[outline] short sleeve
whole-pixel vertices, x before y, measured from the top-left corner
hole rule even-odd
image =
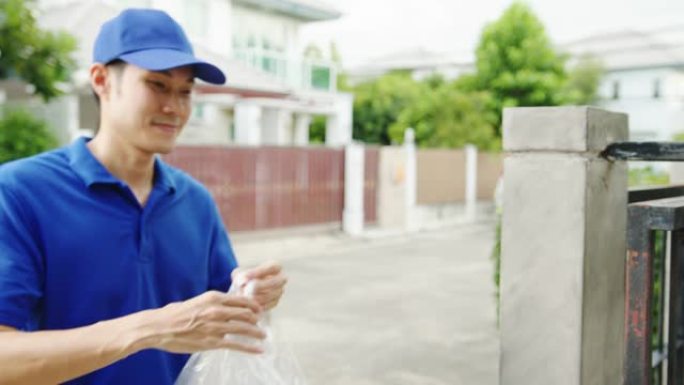
[[[41,251],[36,239],[38,235],[37,226],[29,214],[29,208],[6,186],[0,184],[0,325],[10,326],[22,330],[30,330],[34,328],[35,315],[37,311],[37,306],[43,295],[43,279],[44,271]]]
[[[209,261],[209,290],[214,290],[227,292],[231,284],[231,273],[237,266],[237,262],[233,251],[232,246],[220,215],[216,207],[212,202],[213,212],[213,221]]]

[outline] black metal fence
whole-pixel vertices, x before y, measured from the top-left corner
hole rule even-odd
[[[684,385],[684,252],[684,186],[669,186],[629,191],[627,238],[625,332],[625,351],[624,384],[629,385]],[[669,161],[684,161],[684,143],[646,143],[618,143],[608,146],[603,155],[609,158],[623,160]]]

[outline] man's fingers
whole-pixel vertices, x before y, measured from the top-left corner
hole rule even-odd
[[[232,295],[225,294],[225,297],[221,298],[220,303],[226,306],[247,308],[256,313],[261,313],[262,309],[258,302],[250,298],[244,296]]]
[[[243,271],[248,279],[257,279],[267,277],[267,276],[280,274],[282,267],[278,262],[272,261],[263,264],[254,268]]]
[[[254,288],[255,294],[263,293],[281,289],[284,287],[287,282],[287,278],[284,275],[280,274],[279,275],[270,277],[260,280],[256,281]]]
[[[206,338],[198,340],[196,339],[189,339],[185,340],[181,343],[183,347],[175,350],[175,351],[188,353],[219,349],[228,349],[253,354],[259,354],[263,353],[263,349],[256,345],[229,340],[222,336],[218,336],[216,337]]]
[[[275,307],[279,303],[280,297],[278,297],[263,305],[264,309],[269,310],[270,310]]]
[[[239,335],[249,337],[256,339],[265,339],[266,335],[264,331],[260,328],[256,326],[247,323],[237,322],[229,322],[225,327],[226,332],[223,334],[230,335]]]
[[[253,345],[239,343],[224,339],[217,342],[217,346],[212,349],[229,349],[246,353],[255,354],[259,354],[263,353],[263,349],[261,347]]]
[[[266,336],[265,332],[260,328],[254,325],[248,323],[237,321],[230,321],[228,322],[215,322],[207,323],[202,326],[202,333],[215,337],[222,337],[228,335],[238,335],[261,340],[265,338]]]
[[[252,324],[257,324],[259,317],[251,309],[220,306],[215,306],[205,310],[201,315],[201,319],[212,321],[226,322],[228,321],[235,320],[245,322]]]

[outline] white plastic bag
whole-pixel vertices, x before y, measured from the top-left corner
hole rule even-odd
[[[207,351],[193,354],[186,364],[177,380],[175,385],[306,385],[300,369],[292,352],[283,347],[279,350],[274,341],[273,335],[269,322],[270,314],[265,313],[257,324],[266,332],[266,338],[258,343],[265,353],[255,355],[227,349]],[[243,277],[239,273],[229,291],[231,293],[252,296],[253,285]],[[246,337],[230,335],[225,337],[254,344],[256,340]]]

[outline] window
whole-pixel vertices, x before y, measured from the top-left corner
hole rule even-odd
[[[661,84],[660,79],[655,79],[653,83],[653,92],[652,94],[654,99],[657,99],[661,97]]]
[[[255,48],[256,46],[256,39],[254,35],[252,34],[250,34],[247,40],[247,47],[250,48]]]
[[[190,119],[191,121],[199,124],[199,123],[204,121],[205,116],[204,111],[204,103],[194,103]]]
[[[275,58],[270,52],[271,48],[271,44],[268,38],[262,37],[262,69],[267,72],[275,74],[277,73],[277,63]]]
[[[618,80],[614,80],[612,86],[612,99],[616,100],[620,98],[620,83]]]
[[[262,48],[265,52],[266,51],[270,50],[271,46],[270,40],[266,37],[262,37],[261,42],[262,40]]]

